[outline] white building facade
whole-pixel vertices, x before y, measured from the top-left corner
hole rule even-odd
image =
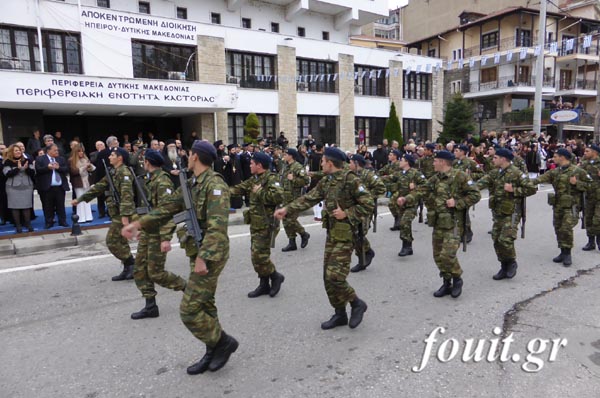
[[[110,134],[136,136],[138,132],[151,132],[163,139],[173,138],[178,132],[184,137],[194,131],[207,140],[223,139],[226,143],[242,143],[244,119],[250,112],[258,114],[262,136],[276,138],[281,130],[294,145],[311,133],[320,142],[337,144],[346,149],[355,146],[355,137],[361,129],[372,146],[381,140],[392,100],[406,129],[416,131],[421,138],[430,139],[436,128],[436,110],[442,108],[438,74],[432,66],[436,59],[348,45],[348,37],[365,24],[388,14],[387,1],[247,0],[150,0],[25,0],[0,3],[0,137],[6,144],[29,137],[36,128],[47,134],[60,130],[66,138],[78,137],[87,145]]]

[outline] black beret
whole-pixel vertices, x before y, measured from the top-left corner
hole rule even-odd
[[[455,149],[457,148],[465,153],[468,153],[469,151],[469,150],[468,146],[464,145],[460,145],[457,147],[455,147]]]
[[[111,152],[115,152],[117,156],[121,156],[123,158],[123,162],[126,163],[128,162],[129,158],[129,152],[123,148],[119,147],[113,147],[115,148],[111,148]]]
[[[161,167],[164,163],[164,159],[160,152],[155,150],[148,150],[145,152],[144,159],[146,160],[152,165],[156,167]]]
[[[272,160],[270,156],[262,152],[255,152],[252,157],[252,160],[256,163],[258,163],[262,165],[264,169],[269,169],[270,165],[270,164]]]
[[[429,143],[425,145],[426,148],[430,150],[434,150],[436,149],[436,145],[432,143]]]
[[[365,159],[362,155],[358,154],[355,154],[351,156],[351,160],[354,161],[362,167],[366,164],[366,160]]]
[[[402,153],[398,150],[392,150],[391,153],[395,155],[397,159],[400,159],[402,157]]]
[[[598,153],[600,153],[600,146],[593,144],[589,146],[591,147],[590,148]]]
[[[561,148],[556,151],[556,153],[560,156],[562,156],[569,160],[571,159],[572,155],[568,150],[564,148]]]
[[[210,144],[208,141],[196,140],[195,140],[191,148],[193,152],[200,153],[204,153],[210,155],[213,160],[213,161],[217,159],[217,154],[215,146]]]
[[[324,152],[324,156],[331,160],[339,160],[344,162],[348,159],[347,158],[343,151],[335,147],[327,147]]]
[[[317,145],[316,143],[316,148],[317,150],[321,150],[323,148],[323,144],[319,143]]]
[[[176,141],[173,139],[169,139],[165,142],[165,146],[172,145],[176,145]]]
[[[234,148],[237,148],[240,147],[236,144],[231,144],[227,146],[228,151],[229,151]]]
[[[218,140],[213,143],[215,144],[213,144],[215,148],[217,148],[224,143],[223,142],[222,140]]]
[[[288,148],[285,152],[286,153],[293,156],[295,159],[298,155],[298,151],[296,149],[292,148]]]
[[[513,160],[514,156],[514,154],[510,150],[503,148],[501,148],[496,151],[496,155],[499,156],[503,157],[509,160]]]
[[[450,152],[446,150],[441,150],[436,153],[435,158],[437,158],[449,160],[454,160],[454,155]]]
[[[409,163],[410,167],[413,167],[415,164],[415,158],[411,155],[407,153],[406,152],[403,156],[403,160],[404,159]]]

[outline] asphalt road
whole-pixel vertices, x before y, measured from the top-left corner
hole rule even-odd
[[[404,259],[397,256],[401,244],[397,233],[388,231],[392,222],[390,214],[379,216],[379,232],[368,235],[376,252],[374,263],[364,272],[350,275],[350,282],[369,306],[362,324],[354,331],[344,326],[325,332],[319,326],[332,315],[322,284],[324,230],[309,217],[301,219],[312,236],[308,248],[282,254],[287,239],[281,230],[272,259],[286,278],[279,296],[250,299],[245,295],[259,282],[250,263],[248,226],[230,227],[231,255],[218,287],[217,303],[223,328],[238,339],[241,345],[225,368],[217,372],[188,377],[184,369],[203,355],[204,348],[179,321],[178,309],[181,293],[158,288],[159,318],[134,322],[128,316],[143,307],[143,301],[133,282],[111,282],[110,277],[119,271],[119,264],[101,245],[0,260],[0,397],[398,397],[402,396],[429,397],[597,397],[600,384],[600,317],[597,311],[600,251],[582,252],[586,234],[577,226],[572,268],[550,262],[558,252],[545,191],[528,200],[527,239],[517,241],[519,268],[515,279],[496,282],[490,278],[498,269],[490,238],[491,218],[485,199],[471,213],[475,236],[466,253],[459,252],[465,284],[461,298],[433,298],[432,293],[441,283],[431,255],[431,229],[415,222],[415,254]],[[190,267],[178,246],[168,256],[168,269],[187,276]],[[467,339],[481,340],[483,360],[462,361]],[[485,358],[491,350],[491,358],[501,353],[503,345],[490,350],[493,339],[514,339],[503,359]],[[427,351],[425,339],[438,327],[446,328],[443,334],[438,330],[431,352]],[[453,338],[442,351],[438,352],[443,341]],[[548,361],[554,345],[554,359]]]

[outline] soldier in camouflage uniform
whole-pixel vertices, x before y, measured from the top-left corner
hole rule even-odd
[[[484,173],[488,173],[493,170],[495,170],[496,166],[494,166],[493,159],[496,152],[496,147],[494,146],[490,146],[487,150],[487,155],[484,159],[483,167],[484,169]]]
[[[385,193],[386,189],[384,184],[373,169],[365,169],[366,161],[362,155],[358,154],[354,154],[351,158],[349,167],[361,180],[366,189],[370,192],[374,200],[374,210],[377,205],[377,198]],[[362,222],[363,234],[362,245],[358,241],[355,234],[355,252],[360,262],[350,269],[351,272],[358,272],[367,268],[371,263],[375,255],[375,253],[371,247],[370,243],[366,236],[370,227],[372,214]],[[365,262],[362,261],[363,253]]]
[[[600,151],[600,147],[596,145],[592,145],[585,149],[582,161],[580,167],[586,171],[588,175],[592,178],[593,182],[588,190],[585,194],[585,217],[586,233],[588,238],[588,242],[582,249],[585,251],[595,250],[597,244],[600,249],[600,159],[599,155]]]
[[[526,163],[522,157],[520,155],[516,154],[515,154],[512,162],[515,167],[516,167],[524,173],[528,173]]]
[[[473,160],[467,156],[469,152],[469,148],[465,145],[461,145],[454,148],[455,159],[453,163],[453,168],[460,170],[464,172],[474,181],[476,181],[484,175],[483,171],[477,163]],[[467,209],[467,222],[466,227],[467,243],[471,242],[473,237],[473,233],[471,227],[471,223],[469,214]]]
[[[388,156],[389,163],[377,172],[378,174],[386,186],[386,196],[390,198],[394,187],[393,176],[400,171],[399,160],[402,155],[398,150],[392,150]],[[390,200],[388,206],[394,218],[394,225],[389,229],[392,231],[398,231],[400,228],[400,219],[398,213],[398,206]]]
[[[310,181],[305,169],[300,163],[296,161],[299,152],[292,148],[288,148],[283,155],[282,164],[279,179],[284,191],[284,199],[283,204],[289,203],[301,196],[303,187],[307,186]],[[281,249],[285,252],[297,250],[296,239],[296,235],[300,235],[301,239],[301,249],[307,246],[310,236],[298,221],[297,217],[286,217],[283,221],[284,228],[289,241],[288,245]]]
[[[128,241],[120,235],[122,227],[129,224],[130,218],[135,212],[135,207],[133,191],[133,176],[127,166],[129,154],[125,149],[118,147],[113,147],[110,151],[109,161],[112,167],[110,171],[117,195],[120,201],[118,207],[115,202],[112,194],[108,193],[110,189],[107,176],[103,177],[100,181],[95,184],[83,195],[71,202],[72,206],[76,206],[80,202],[88,202],[97,197],[106,193],[107,201],[106,201],[111,219],[111,223],[106,238],[106,243],[109,250],[113,255],[123,263],[123,271],[118,275],[112,277],[112,281],[119,281],[133,278],[134,261]]]
[[[228,186],[221,175],[213,171],[212,166],[217,157],[216,147],[205,141],[196,140],[192,147],[188,165],[189,170],[193,172],[193,177],[188,180],[199,226],[203,233],[203,240],[199,248],[194,238],[183,240],[181,245],[189,258],[190,274],[180,306],[180,316],[182,321],[194,336],[206,344],[206,353],[200,360],[187,368],[187,373],[192,375],[202,373],[207,370],[216,371],[224,366],[232,353],[236,351],[238,343],[234,338],[225,333],[220,324],[215,300],[218,279],[229,257],[229,239],[227,234],[230,198]],[[177,214],[186,209],[180,186],[173,194],[166,198],[164,204],[123,229],[123,235],[129,238],[136,236],[140,229],[155,234]]]
[[[409,154],[404,154],[399,162],[401,171],[395,175],[396,178],[394,191],[390,200],[396,203],[398,198],[402,196],[406,196],[420,186],[426,182],[426,176],[418,170],[414,168],[415,162],[414,158]],[[417,205],[413,206],[405,206],[399,207],[400,229],[400,238],[402,242],[402,247],[398,255],[402,257],[413,254],[412,244],[413,240],[412,229],[412,223],[417,214]]]
[[[142,175],[145,173],[144,166],[144,154],[146,149],[146,145],[140,140],[136,140],[133,144],[133,154],[130,156],[129,165],[134,169],[136,177]]]
[[[160,227],[159,233],[142,231],[140,235],[134,269],[134,278],[136,285],[146,300],[145,308],[130,315],[133,320],[159,317],[159,310],[155,298],[157,294],[154,285],[155,283],[165,288],[181,291],[185,289],[186,282],[183,278],[165,270],[166,255],[171,249],[170,241],[176,224],[170,221]],[[151,208],[162,208],[175,190],[174,186],[168,174],[161,168],[164,163],[164,159],[159,151],[149,150],[145,153],[144,169],[150,174],[145,185],[145,193]]]
[[[250,208],[244,211],[244,220],[246,224],[250,224],[251,242],[251,257],[253,266],[260,280],[258,287],[254,290],[248,293],[248,297],[253,298],[268,294],[271,297],[275,297],[278,293],[285,278],[282,274],[278,272],[270,258],[271,246],[271,234],[277,234],[279,227],[274,230],[273,215],[274,209],[283,202],[284,192],[277,176],[269,171],[271,160],[269,155],[260,152],[254,154],[250,164],[252,177],[235,186],[231,187],[230,191],[232,195],[250,195]]]
[[[443,285],[434,293],[434,297],[442,297],[449,294],[454,298],[459,297],[462,291],[463,281],[461,277],[462,271],[456,255],[459,247],[464,226],[464,213],[471,206],[478,202],[481,197],[479,191],[467,174],[452,167],[453,154],[444,150],[436,154],[434,164],[436,174],[415,190],[405,197],[401,197],[397,200],[398,206],[414,206],[418,201],[420,197],[426,197],[429,204],[428,211],[428,224],[433,227],[433,233],[432,242],[434,259],[443,280]]]
[[[582,196],[590,187],[592,179],[584,170],[571,163],[572,154],[564,148],[561,148],[555,152],[553,159],[557,167],[532,180],[532,184],[550,183],[553,185],[554,193],[548,193],[548,203],[553,206],[553,224],[558,243],[561,253],[557,256],[553,258],[553,262],[560,263],[567,267],[572,264],[571,251],[573,244],[573,228],[577,225],[579,212],[582,204]]]
[[[285,217],[288,213],[293,214],[309,208],[323,200],[323,225],[327,230],[327,236],[325,245],[323,278],[325,287],[331,306],[335,309],[335,313],[330,320],[321,324],[321,328],[325,330],[348,324],[350,328],[355,328],[361,323],[364,313],[367,309],[367,304],[357,296],[354,290],[347,282],[354,243],[353,233],[359,230],[364,219],[372,214],[374,206],[374,199],[361,182],[359,177],[350,170],[345,168],[345,154],[337,148],[329,147],[325,151],[322,161],[322,167],[326,177],[320,180],[317,186],[310,192],[275,212],[275,216],[280,219]],[[349,321],[346,311],[346,306],[349,301],[351,305],[351,316]]]
[[[517,269],[516,254],[514,244],[517,235],[518,225],[523,213],[522,201],[528,196],[535,194],[537,190],[536,186],[529,180],[528,175],[511,164],[514,154],[506,149],[499,149],[492,160],[497,167],[477,182],[478,189],[489,189],[489,207],[492,212],[493,222],[492,237],[496,254],[501,266],[500,270],[493,276],[493,280],[501,280],[507,278],[513,278],[516,274]]]
[[[425,177],[427,179],[434,175],[435,171],[433,166],[434,156],[434,152],[436,145],[432,143],[425,144],[425,149],[423,157],[422,157],[417,160],[417,168]]]

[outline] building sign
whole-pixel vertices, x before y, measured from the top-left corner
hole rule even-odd
[[[575,111],[571,110],[559,110],[554,112],[550,115],[551,123],[570,122],[576,121],[579,117],[579,113]]]
[[[198,111],[213,111],[231,109],[235,107],[237,102],[237,87],[233,85],[203,84],[194,82],[185,82],[158,80],[108,78],[98,77],[35,73],[12,71],[0,71],[0,79],[3,83],[3,88],[0,94],[0,107],[5,103],[22,103],[26,105],[41,104],[96,105],[151,107],[164,107],[166,112],[170,108],[181,110],[187,108]]]

